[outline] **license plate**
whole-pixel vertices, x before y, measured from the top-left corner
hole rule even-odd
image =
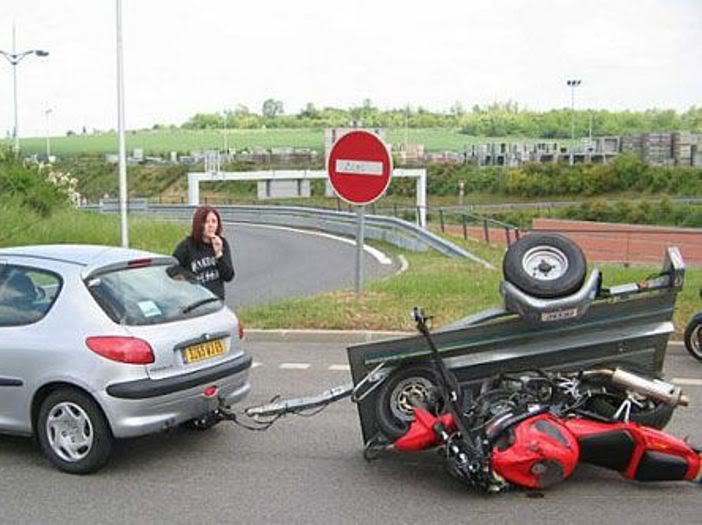
[[[185,362],[189,364],[201,361],[215,357],[224,353],[225,349],[223,340],[218,339],[197,344],[186,348],[184,354]]]
[[[573,308],[571,309],[567,309],[544,313],[543,312],[541,316],[541,320],[545,322],[555,321],[573,318],[577,316],[578,312],[578,308]]]

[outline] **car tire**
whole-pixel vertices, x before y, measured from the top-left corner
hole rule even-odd
[[[586,259],[581,249],[571,240],[561,235],[532,233],[521,238],[510,246],[503,259],[503,278],[530,296],[546,299],[557,298],[573,294],[581,288],[586,276]]]
[[[36,434],[42,451],[52,464],[62,471],[75,474],[87,474],[97,471],[106,464],[110,456],[114,439],[104,414],[95,401],[88,395],[76,389],[60,389],[50,393],[40,406],[37,422]]]
[[[659,401],[646,398],[641,400],[643,407],[638,407],[634,406],[630,414],[630,421],[646,426],[661,430],[669,423],[673,415],[675,407],[669,405]],[[588,403],[586,408],[595,413],[608,419],[612,419],[616,413],[626,396],[626,392],[622,389],[607,383],[606,388],[610,395],[595,396]],[[651,378],[651,374],[634,366],[627,364],[623,368],[642,377]]]
[[[427,365],[410,365],[401,367],[390,374],[380,386],[376,399],[376,417],[380,430],[389,440],[393,441],[405,434],[414,418],[412,408],[412,396],[418,397],[418,403],[429,405],[430,412],[437,404],[441,406],[441,400],[437,399],[437,383],[434,368]]]
[[[702,313],[698,313],[691,319],[686,328],[684,336],[684,343],[687,350],[691,356],[698,360],[702,361]]]

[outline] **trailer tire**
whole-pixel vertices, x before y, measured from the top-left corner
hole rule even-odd
[[[429,410],[433,412],[437,409],[441,409],[442,403],[438,396],[437,382],[435,372],[432,366],[424,365],[411,365],[398,368],[386,379],[380,387],[376,399],[376,417],[380,430],[389,440],[393,441],[405,434],[414,419],[412,409],[418,401],[420,405],[426,405]],[[415,401],[411,398],[419,398]]]
[[[547,299],[571,295],[580,289],[586,277],[586,259],[581,249],[572,240],[557,234],[548,234],[532,233],[511,244],[503,259],[503,271],[504,279],[529,295],[540,298]]]

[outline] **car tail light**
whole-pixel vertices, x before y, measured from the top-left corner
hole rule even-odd
[[[244,338],[244,327],[243,323],[240,318],[238,321],[238,336],[240,340],[243,340]]]
[[[90,350],[108,359],[119,362],[131,364],[149,364],[154,362],[154,355],[151,346],[145,341],[141,339],[130,337],[106,336],[87,337],[86,344]]]

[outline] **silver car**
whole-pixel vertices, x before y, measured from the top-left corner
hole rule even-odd
[[[0,432],[36,436],[45,455],[57,468],[74,473],[87,473],[99,469],[108,461],[114,438],[127,438],[162,431],[181,424],[204,428],[216,420],[216,411],[242,400],[250,389],[248,374],[252,359],[239,345],[244,332],[236,316],[220,300],[177,265],[176,259],[142,251],[103,246],[71,245],[48,245],[0,249]]]

